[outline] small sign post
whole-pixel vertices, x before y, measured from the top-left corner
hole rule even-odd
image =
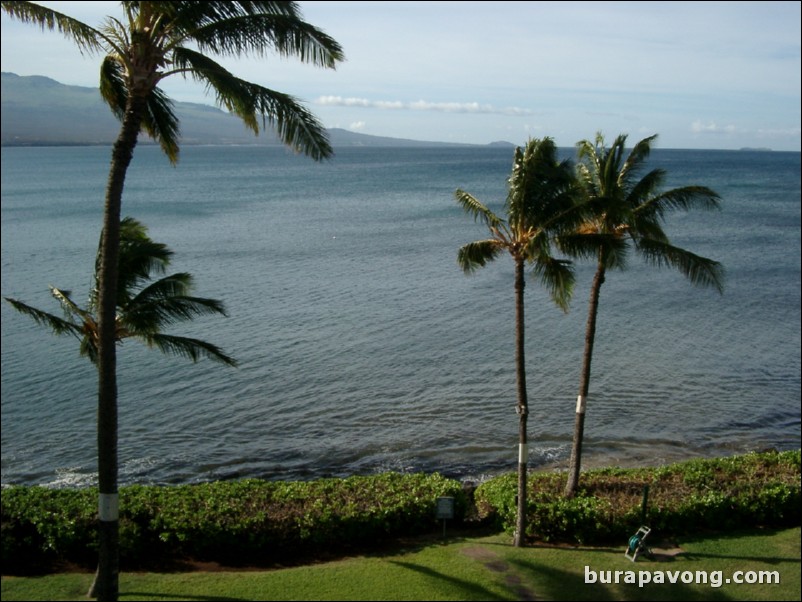
[[[443,520],[443,536],[445,539],[446,533],[446,520],[450,520],[454,518],[455,511],[454,498],[452,497],[441,497],[437,499],[437,518]]]

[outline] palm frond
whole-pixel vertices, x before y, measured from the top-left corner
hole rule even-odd
[[[658,138],[656,134],[639,141],[630,152],[621,169],[622,174],[629,178],[634,177],[636,171],[647,160],[650,155],[652,143]],[[619,146],[623,153],[626,136],[620,135],[613,146]]]
[[[178,118],[174,111],[173,101],[159,88],[155,87],[147,99],[146,109],[142,122],[142,129],[154,140],[159,143],[164,153],[173,164],[177,163],[179,151],[178,143],[180,131]],[[119,57],[109,55],[104,58],[101,67],[100,88],[101,96],[108,105],[117,119],[122,120],[124,116],[128,100],[129,93],[124,76],[124,68]]]
[[[303,62],[323,67],[332,68],[344,58],[341,46],[324,32],[304,21],[298,4],[294,2],[213,2],[166,2],[157,4],[170,5],[169,24],[174,41],[183,45],[189,40],[202,52],[210,52],[222,56],[239,56],[245,53],[263,54],[274,51],[284,56],[294,56]]]
[[[158,331],[170,325],[180,322],[189,321],[201,315],[216,314],[226,315],[224,306],[218,301],[200,298],[182,297],[173,297],[166,299],[133,305],[126,311],[122,317],[126,329],[133,336],[140,336]]]
[[[182,272],[169,275],[153,282],[132,297],[131,303],[133,304],[159,301],[173,297],[187,296],[194,286],[194,279],[191,274]]]
[[[171,260],[173,253],[165,244],[153,241],[147,234],[147,227],[135,219],[127,216],[121,222],[118,288],[118,306],[124,306],[130,302],[134,289],[141,284],[152,279],[153,274],[163,274]],[[99,269],[98,263],[95,270]]]
[[[186,48],[175,50],[174,56],[176,68],[207,84],[208,88],[214,91],[217,104],[241,118],[247,127],[256,133],[260,130],[259,117],[263,127],[272,126],[282,141],[295,150],[318,160],[329,158],[333,153],[326,130],[309,110],[293,97],[246,81],[236,77],[210,58]]]
[[[64,313],[68,320],[76,318],[83,324],[90,323],[94,323],[94,319],[89,311],[78,306],[71,298],[71,292],[66,290],[56,288],[51,286],[50,288],[52,296],[61,304]]]
[[[98,359],[98,352],[96,338],[88,336],[82,336],[79,347],[79,353],[81,357],[86,357],[95,365],[97,365]]]
[[[134,335],[156,332],[168,325],[193,319],[200,316],[215,314],[226,315],[225,305],[220,300],[197,297],[188,295],[192,287],[192,275],[185,273],[169,275],[153,283],[138,293],[122,310],[121,318],[126,328]]]
[[[627,238],[614,234],[593,232],[591,233],[567,233],[556,237],[556,243],[561,252],[571,257],[585,259],[601,260],[607,269],[625,269],[627,264],[627,256],[630,243]]]
[[[504,247],[497,239],[489,239],[487,240],[477,241],[464,245],[458,250],[457,261],[465,273],[471,273],[484,266],[504,252]]]
[[[626,199],[626,206],[631,210],[636,210],[657,195],[666,177],[666,172],[662,169],[653,169],[640,179],[621,190]]]
[[[82,325],[64,319],[44,311],[35,308],[13,298],[5,297],[5,300],[17,311],[32,318],[38,324],[50,328],[55,335],[72,335],[81,340],[83,333]]]
[[[78,20],[46,7],[31,2],[19,1],[9,1],[3,0],[1,4],[2,11],[6,13],[11,17],[26,23],[37,25],[43,30],[57,31],[69,39],[75,42],[80,52],[90,54],[102,51],[103,47],[103,35],[96,29]]]
[[[516,150],[512,173],[508,181],[509,186],[506,206],[510,227],[517,233],[516,237],[523,239],[527,237],[534,231],[560,232],[576,228],[583,220],[583,210],[584,193],[576,176],[573,164],[570,160],[559,161],[557,147],[551,138],[531,139],[524,148]]]
[[[118,120],[122,120],[124,114],[128,96],[123,73],[123,68],[118,58],[108,54],[103,60],[101,64],[100,79],[100,92],[102,98],[110,108],[113,114]]]
[[[275,52],[281,56],[294,57],[302,62],[325,68],[335,68],[336,64],[344,59],[343,49],[334,39],[318,28],[304,21],[297,15],[260,13],[242,14],[206,22],[199,27],[187,32],[189,38],[196,43],[200,52],[208,52],[223,56],[240,56],[246,53],[253,53],[259,55]]]
[[[554,303],[564,311],[568,311],[575,283],[575,275],[572,262],[568,260],[555,258],[551,256],[542,256],[533,262],[533,274],[548,291]]]
[[[174,104],[164,91],[157,87],[148,95],[147,110],[143,120],[143,127],[149,136],[159,143],[162,150],[172,164],[176,164],[178,160],[179,150],[178,142],[180,135],[179,119],[174,110]]]
[[[642,203],[635,211],[639,214],[660,218],[669,210],[688,210],[696,208],[706,210],[720,209],[721,197],[714,191],[709,188],[701,186],[687,186],[673,189],[659,194]]]
[[[145,342],[151,347],[155,347],[164,353],[185,357],[195,362],[204,357],[231,366],[237,366],[237,361],[223,352],[220,348],[210,343],[200,340],[191,338],[174,336],[158,333],[149,336],[145,338]]]
[[[499,217],[476,198],[470,194],[458,188],[455,192],[455,198],[457,202],[464,211],[472,216],[476,222],[480,220],[492,231],[502,229],[506,229],[504,220]]]
[[[719,262],[695,254],[665,242],[652,239],[638,238],[635,243],[642,256],[648,261],[658,267],[668,266],[677,269],[695,286],[715,288],[719,293],[723,293],[724,281],[724,268]]]
[[[622,134],[618,136],[609,148],[604,148],[604,138],[600,135],[597,136],[597,142],[600,146],[602,153],[601,163],[602,171],[599,175],[602,187],[606,194],[610,195],[619,190],[625,185],[626,179],[623,170],[625,147],[627,136]]]
[[[587,190],[600,194],[601,184],[599,179],[603,171],[601,161],[602,157],[599,151],[603,151],[603,139],[598,132],[595,143],[589,140],[583,140],[577,143],[576,147],[578,160],[577,170],[578,174],[583,181]]]

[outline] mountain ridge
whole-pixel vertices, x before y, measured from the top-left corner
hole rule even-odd
[[[66,85],[44,76],[23,76],[3,71],[0,77],[2,87],[0,94],[0,146],[68,146],[111,145],[119,132],[119,123],[102,99],[97,88]],[[272,131],[267,130],[257,136],[245,128],[240,119],[210,105],[196,103],[176,102],[175,108],[180,124],[180,145],[235,145],[280,146],[284,145]],[[352,147],[475,147],[502,146],[514,148],[512,143],[501,141],[483,145],[403,139],[362,134],[339,128],[329,128],[327,131],[333,148]],[[141,144],[154,144],[150,138],[142,136]]]

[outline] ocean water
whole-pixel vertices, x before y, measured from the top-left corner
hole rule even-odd
[[[120,483],[185,483],[230,478],[304,479],[388,471],[437,471],[456,478],[475,479],[516,469],[517,419],[515,408],[513,265],[506,256],[468,277],[456,266],[456,249],[487,234],[455,205],[453,192],[459,186],[501,211],[513,152],[502,148],[340,149],[334,160],[321,165],[278,149],[243,147],[184,147],[178,167],[171,167],[155,147],[139,146],[129,173],[122,212],[148,224],[151,236],[176,251],[171,271],[190,271],[196,278],[198,295],[223,299],[230,314],[176,326],[174,333],[213,341],[239,360],[239,368],[164,356],[131,340],[119,347]],[[668,169],[670,186],[697,184],[712,187],[723,197],[722,211],[671,215],[666,227],[674,243],[722,262],[728,274],[724,295],[690,286],[679,273],[647,267],[634,256],[627,271],[610,273],[602,291],[586,427],[585,465],[657,465],[685,458],[800,447],[800,153],[656,150],[650,164]],[[2,148],[2,294],[58,313],[47,285],[69,289],[81,300],[90,288],[110,152],[108,148]],[[2,303],[2,483],[82,486],[95,483],[96,374],[72,338],[58,338]],[[535,468],[564,468],[569,455],[592,265],[578,265],[578,287],[567,315],[556,308],[533,279],[526,289],[526,362],[530,407],[530,465]]]

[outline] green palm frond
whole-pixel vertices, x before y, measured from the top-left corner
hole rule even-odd
[[[458,251],[457,261],[459,266],[467,273],[471,273],[484,266],[504,252],[504,247],[497,239],[489,239],[469,243],[461,247]]]
[[[619,169],[621,173],[622,183],[622,187],[631,187],[633,182],[637,180],[640,169],[650,156],[652,143],[658,138],[656,134],[639,141],[633,148],[628,155],[623,165]],[[625,144],[627,136],[623,135],[619,135],[613,145],[617,152],[622,156],[625,151]]]
[[[332,38],[319,29],[301,20],[299,13],[293,14],[254,13],[248,14],[242,14],[204,23],[202,26],[187,32],[200,51],[212,53],[221,56],[240,56],[246,52],[261,55],[271,52],[276,52],[281,56],[298,58],[302,62],[325,68],[334,68],[337,62],[344,59],[343,48]],[[235,5],[244,3],[231,2]]]
[[[118,305],[124,305],[130,302],[132,293],[136,287],[152,279],[154,274],[163,274],[171,260],[173,253],[165,244],[153,241],[147,234],[147,227],[131,217],[126,217],[121,222],[118,291]],[[98,262],[95,270],[100,271]]]
[[[649,262],[659,267],[668,266],[676,269],[682,273],[693,285],[703,287],[712,287],[722,294],[724,283],[724,270],[722,265],[718,262],[695,254],[662,241],[651,239],[637,238],[635,243],[641,255]]]
[[[282,141],[295,150],[308,155],[317,160],[328,158],[333,152],[325,129],[310,111],[293,97],[246,81],[236,77],[210,58],[189,49],[183,48],[175,50],[175,68],[206,84],[215,93],[217,104],[241,118],[247,127],[256,133],[260,131],[260,119],[262,127],[272,126]]]
[[[165,244],[153,241],[147,234],[147,227],[137,220],[131,217],[126,217],[121,220],[120,229],[120,243],[117,306],[123,307],[130,303],[137,287],[152,279],[154,274],[160,274],[164,273],[171,260],[173,253]],[[94,311],[97,304],[98,283],[97,281],[101,266],[101,256],[102,234],[96,255],[95,268],[95,286],[90,293],[90,311]]]
[[[492,231],[501,230],[506,230],[506,224],[503,219],[498,216],[472,195],[458,188],[455,192],[455,197],[458,204],[477,221],[480,220]]]
[[[605,147],[604,138],[598,133],[596,141],[596,145],[601,153],[600,159],[602,170],[599,175],[601,185],[608,195],[613,194],[613,191],[617,191],[625,185],[626,174],[623,172],[624,164],[625,144],[627,136],[623,135],[618,136],[612,145],[608,148]]]
[[[92,337],[87,336],[83,336],[80,341],[79,350],[79,356],[88,358],[92,364],[97,365],[98,359],[98,352],[96,340]]]
[[[226,315],[223,303],[217,300],[190,296],[189,294],[193,287],[193,277],[187,273],[176,273],[153,282],[132,296],[122,307],[121,320],[126,330],[133,336],[138,336],[159,331],[166,326],[183,321],[190,321],[196,317],[217,313]]]
[[[553,257],[545,254],[533,263],[533,273],[539,280],[542,286],[546,288],[555,304],[566,313],[568,310],[575,283],[575,276],[573,265],[570,261]]]
[[[143,127],[149,136],[159,144],[162,150],[172,164],[176,164],[178,160],[180,131],[179,120],[174,110],[174,103],[161,88],[155,87],[148,97],[147,111],[143,119]]]
[[[601,194],[601,185],[600,178],[603,171],[601,163],[601,157],[597,150],[597,146],[588,140],[583,140],[576,144],[578,158],[580,162],[577,166],[578,175],[588,192],[594,196]]]
[[[237,361],[223,352],[220,348],[210,343],[200,340],[191,338],[174,336],[158,333],[145,337],[145,342],[151,347],[155,347],[164,353],[185,357],[195,362],[203,357],[226,364],[230,366],[237,366]]]
[[[135,219],[126,216],[121,222],[120,251],[120,287],[132,288],[142,281],[151,279],[154,272],[159,274],[164,273],[171,260],[173,253],[164,243],[158,243],[149,238],[146,227]]]
[[[103,50],[103,35],[97,30],[78,20],[51,9],[31,2],[2,0],[1,9],[10,16],[23,22],[40,26],[42,30],[57,31],[74,42],[82,53],[93,54]]]
[[[171,162],[175,164],[178,159],[179,149],[178,142],[180,134],[179,120],[175,113],[172,101],[159,87],[155,87],[147,98],[146,110],[142,120],[142,129],[155,141],[159,143],[162,150]],[[101,96],[118,120],[122,120],[125,114],[129,93],[124,76],[124,67],[119,57],[109,55],[104,58],[101,67],[100,88]]]
[[[666,176],[665,170],[661,169],[654,169],[649,172],[639,180],[633,183],[627,188],[621,189],[621,196],[626,199],[627,206],[631,209],[635,210],[654,197],[658,194],[662,186]]]
[[[32,318],[37,324],[50,328],[53,333],[57,335],[72,335],[81,340],[83,333],[82,325],[59,317],[26,304],[13,298],[5,297],[5,300],[17,311]]]
[[[557,148],[551,137],[540,140],[530,140],[524,149],[517,148],[512,173],[508,181],[509,186],[506,204],[510,226],[522,235],[528,232],[550,231],[555,232],[567,230],[577,227],[583,220],[583,191],[578,184],[573,165],[570,160],[559,161]]]
[[[50,286],[51,295],[60,303],[65,316],[70,320],[75,319],[83,323],[94,322],[91,312],[81,308],[72,300],[70,291],[60,289]]]
[[[561,252],[570,257],[600,261],[606,269],[625,269],[627,264],[627,258],[629,243],[625,237],[614,234],[597,232],[589,233],[574,233],[563,234],[557,237],[556,243]]]
[[[662,218],[665,213],[670,210],[682,210],[687,211],[693,209],[713,210],[720,209],[721,197],[714,191],[704,186],[687,186],[674,189],[658,194],[642,203],[635,209],[636,213],[658,218]]]
[[[124,114],[128,96],[128,92],[126,88],[123,69],[119,58],[109,55],[103,58],[101,65],[100,76],[100,91],[101,97],[110,108],[113,114],[118,120],[122,120]]]

